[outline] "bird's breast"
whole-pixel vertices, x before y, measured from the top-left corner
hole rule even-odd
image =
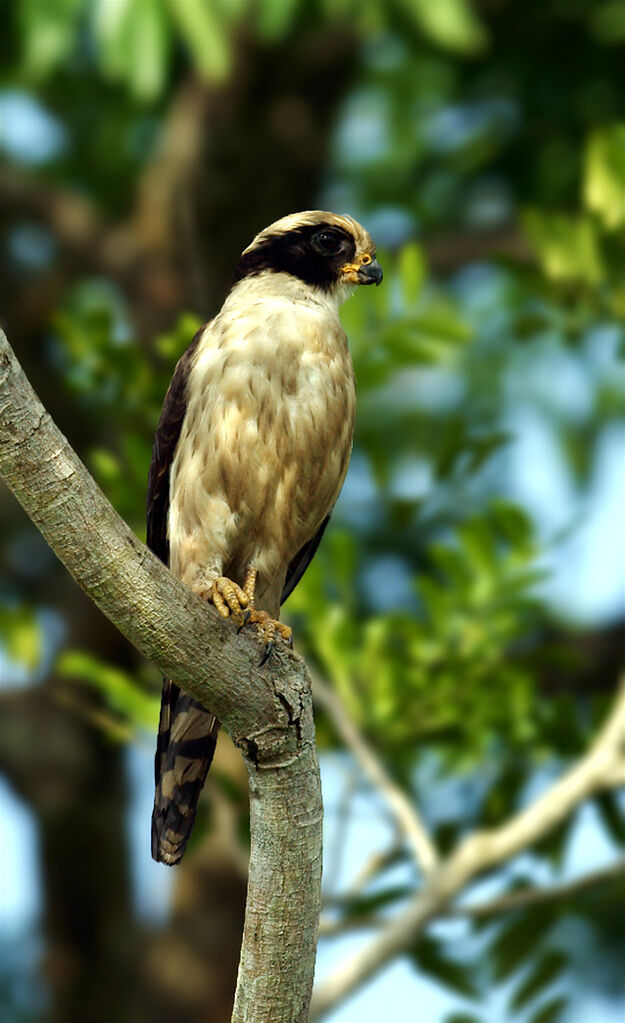
[[[346,473],[351,448],[355,405],[354,376],[347,343],[338,320],[328,322],[322,315],[300,315],[291,308],[280,314],[270,307],[257,319],[248,314],[231,323],[218,323],[201,345],[189,378],[187,411],[172,471],[171,496],[188,522],[211,529],[217,507],[230,516],[229,546],[246,549],[239,552],[244,561],[252,551],[266,551],[268,559],[288,561],[312,535],[334,504]]]

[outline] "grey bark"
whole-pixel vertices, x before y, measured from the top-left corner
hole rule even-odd
[[[308,1018],[320,902],[322,810],[319,770],[316,755],[310,679],[303,660],[281,646],[263,667],[259,667],[259,647],[253,631],[237,635],[235,628],[175,578],[137,538],[110,505],[33,392],[4,334],[0,332],[0,474],[74,578],[136,648],[185,690],[216,713],[243,752],[250,777],[251,809],[251,860],[245,926],[233,1020],[237,1023],[300,1023]]]

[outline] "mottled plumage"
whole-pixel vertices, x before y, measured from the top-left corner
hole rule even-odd
[[[148,493],[148,544],[192,590],[214,602],[219,612],[242,625],[246,609],[260,626],[268,654],[276,631],[286,636],[290,631],[277,622],[281,602],[290,594],[313,557],[343,483],[351,450],[355,405],[355,383],[347,341],[338,319],[338,307],[358,283],[379,283],[381,275],[370,236],[351,218],[315,211],[289,216],[259,233],[235,267],[234,285],[217,317],[200,330],[175,369],[155,438]],[[153,820],[153,856],[173,864],[182,856],[215,747],[219,723],[212,714],[165,679],[156,760],[156,793]]]

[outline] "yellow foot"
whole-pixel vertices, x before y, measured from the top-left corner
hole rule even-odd
[[[268,612],[252,608],[246,620],[246,623],[253,624],[257,624],[263,641],[263,651],[260,663],[261,667],[268,659],[274,647],[274,643],[276,635],[280,636],[287,642],[289,646],[293,646],[293,636],[291,628],[276,620],[272,619]]]
[[[249,598],[242,588],[226,577],[219,577],[213,583],[208,597],[213,603],[220,615],[224,618],[231,616],[239,628],[247,621]]]

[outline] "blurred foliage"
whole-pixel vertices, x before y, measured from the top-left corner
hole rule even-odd
[[[0,604],[0,644],[8,660],[31,672],[38,668],[42,655],[42,638],[40,626],[34,609],[27,605],[17,606]]]
[[[189,80],[200,80],[232,118],[254,56],[277,64],[297,41],[319,30],[353,38],[357,56],[326,145],[318,205],[350,210],[379,238],[384,286],[360,291],[341,311],[358,379],[358,417],[351,473],[321,550],[285,608],[312,668],[330,680],[394,777],[417,797],[443,851],[469,830],[494,825],[525,804],[532,785],[563,769],[580,753],[606,706],[603,694],[615,679],[598,679],[580,696],[555,685],[583,660],[579,630],[561,626],[570,609],[547,602],[543,583],[566,533],[595,501],[603,445],[625,422],[625,18],[621,1],[528,4],[417,0],[29,0],[5,15],[0,103],[28,96],[41,120],[40,150],[22,150],[9,130],[2,139],[6,167],[34,169],[38,183],[64,183],[94,201],[103,219],[125,215],[143,188],[168,110]],[[119,513],[143,536],[145,483],[154,429],[173,366],[201,322],[188,301],[180,305],[178,322],[146,341],[138,327],[136,279],[123,282],[75,264],[33,356],[74,418],[72,439]],[[562,1021],[581,989],[623,999],[623,935],[616,908],[623,897],[622,882],[610,881],[572,898],[468,923],[460,939],[432,928],[410,952],[415,968],[469,1001],[466,1010],[447,1016],[447,1023],[478,1023],[489,1018],[487,1000],[495,991],[509,1018],[538,1023]],[[68,649],[55,660],[58,677],[92,684],[105,708],[97,724],[124,742],[156,727],[158,681],[151,670],[124,668],[86,650]],[[47,651],[35,568],[24,556],[0,604],[0,642],[6,659],[34,672]],[[28,214],[4,236],[4,259],[34,293],[58,254],[54,217],[41,226]],[[567,821],[531,851],[530,862],[511,864],[496,876],[501,893],[531,886],[533,877],[555,877],[565,864],[578,819]],[[344,903],[339,916],[348,923],[401,907],[413,888],[381,870],[369,887]],[[612,793],[593,802],[597,828],[613,850],[625,847],[623,803]],[[523,431],[538,430],[542,445],[532,470],[533,502],[516,479]],[[267,120],[314,121],[315,95],[304,107],[262,111]],[[332,726],[321,716],[318,732],[325,749],[337,744]],[[211,168],[184,186],[212,193]],[[564,524],[550,505],[570,501]],[[233,782],[214,779],[226,795]]]
[[[537,737],[530,710],[533,704],[532,631],[538,620],[536,604],[528,594],[537,577],[525,518],[516,508],[500,503],[479,519],[467,521],[447,543],[439,542],[427,549],[429,566],[415,581],[419,612],[409,609],[358,618],[349,595],[354,563],[353,546],[345,535],[332,534],[326,548],[309,571],[309,576],[290,602],[288,612],[303,616],[303,632],[323,674],[334,682],[351,714],[396,758],[403,752],[412,763],[416,743],[425,739],[458,740],[452,753],[466,763],[469,757],[483,755],[495,735],[508,742],[532,741]],[[497,685],[497,699],[493,700],[492,683]]]
[[[77,287],[68,297],[66,304],[56,315],[53,355],[68,392],[89,414],[115,424],[114,443],[91,448],[86,456],[86,464],[117,509],[140,535],[145,538],[144,496],[153,435],[173,367],[200,325],[199,319],[191,314],[183,314],[172,332],[156,339],[151,360],[133,340],[129,327],[120,316],[119,305],[109,290],[96,283]]]
[[[160,700],[155,699],[155,695],[137,684],[137,679],[130,674],[108,664],[84,651],[68,650],[59,657],[57,667],[60,676],[69,679],[86,680],[103,696],[106,703],[118,718],[125,724],[132,726],[131,738],[142,729],[153,733],[158,725],[158,708]]]
[[[352,0],[164,0],[57,0],[53,5],[43,0],[31,0],[19,7],[19,29],[24,80],[37,82],[51,75],[77,55],[89,37],[98,68],[105,78],[122,83],[137,99],[148,101],[160,96],[170,76],[177,47],[182,46],[193,69],[208,82],[223,81],[232,70],[235,41],[243,27],[265,44],[274,44],[296,30],[301,21],[320,19],[350,24],[367,39],[401,23],[448,50],[469,54],[483,50],[488,36],[468,0],[445,0],[445,4],[433,4],[428,0],[398,0],[390,4],[380,0],[364,3]]]

